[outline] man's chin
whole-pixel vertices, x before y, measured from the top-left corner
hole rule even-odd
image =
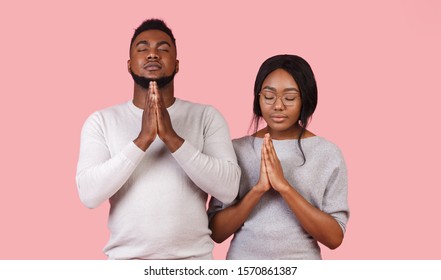
[[[149,80],[154,81],[161,79],[160,75],[153,75],[151,74],[147,76],[141,76],[141,77]]]
[[[162,89],[163,88],[172,82],[176,73],[175,71],[171,76],[159,77],[144,77],[136,75],[133,71],[129,71],[135,83],[145,89],[148,89],[151,81],[155,81],[157,83],[158,89]]]

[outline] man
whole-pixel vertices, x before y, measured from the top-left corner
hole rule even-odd
[[[135,30],[130,47],[130,58],[127,63],[128,69],[134,80],[134,95],[132,101],[96,112],[87,119],[81,132],[81,146],[76,179],[81,201],[89,208],[96,207],[108,199],[111,204],[108,225],[111,235],[104,251],[109,259],[211,259],[213,247],[206,212],[206,201],[209,194],[226,203],[230,202],[237,196],[240,173],[225,120],[213,107],[192,103],[174,97],[173,79],[179,68],[175,39],[171,31],[162,20],[151,19],[144,22]]]

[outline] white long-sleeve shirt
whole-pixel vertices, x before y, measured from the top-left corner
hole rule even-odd
[[[240,176],[240,171],[232,145],[227,125],[220,113],[212,107],[176,99],[173,105],[168,108],[173,127],[177,134],[185,140],[181,147],[172,154],[158,136],[145,152],[136,146],[133,141],[139,135],[143,110],[136,107],[131,101],[96,112],[87,119],[82,129],[80,152],[76,178],[80,199],[88,208],[94,208],[109,199],[110,209],[108,225],[111,235],[104,251],[110,259],[206,259],[212,258],[211,252],[213,247],[206,212],[206,201],[209,194],[226,203],[230,202],[237,196]]]

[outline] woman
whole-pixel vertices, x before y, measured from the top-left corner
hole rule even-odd
[[[251,136],[246,136],[232,141],[242,172],[238,197],[232,205],[224,205],[213,197],[210,202],[209,214],[213,240],[219,243],[234,234],[226,259],[321,259],[319,242],[332,249],[337,248],[342,242],[349,213],[347,202],[347,177],[344,159],[338,147],[321,137],[315,135],[306,129],[309,121],[317,105],[317,87],[313,72],[308,63],[298,55],[277,55],[266,60],[261,66],[257,75],[254,88],[254,117],[255,133]],[[267,125],[258,131],[259,121],[263,118]]]

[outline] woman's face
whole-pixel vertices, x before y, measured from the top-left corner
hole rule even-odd
[[[262,116],[273,133],[289,133],[296,128],[300,115],[302,104],[300,91],[297,84],[292,76],[286,71],[282,69],[277,69],[270,73],[263,82],[259,100]]]

